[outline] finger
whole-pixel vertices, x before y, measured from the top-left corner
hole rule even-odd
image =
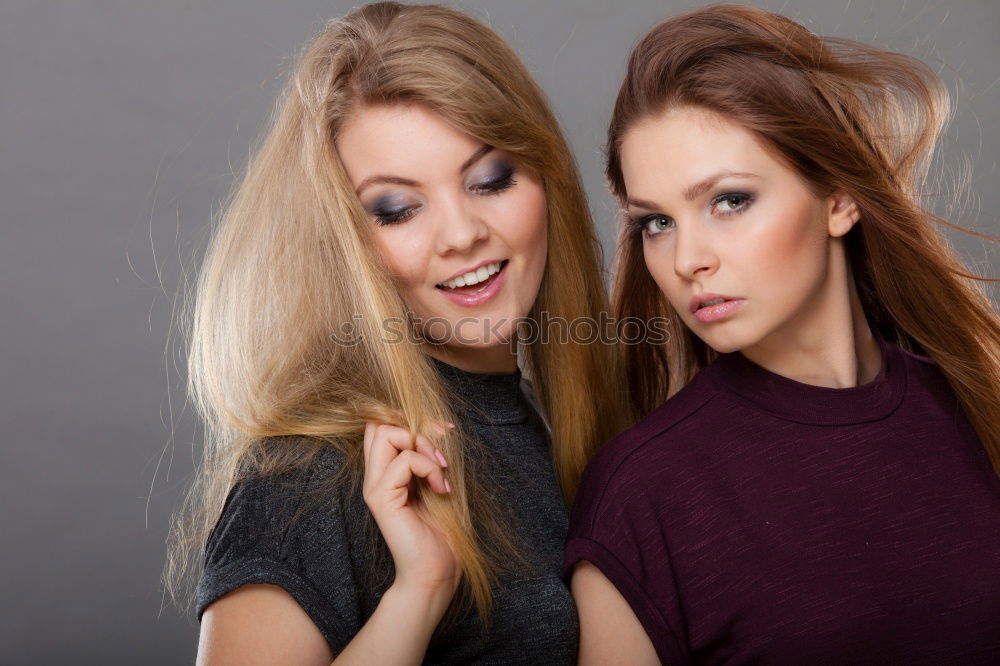
[[[412,450],[416,448],[412,435],[406,429],[386,424],[379,424],[376,428],[373,436],[367,470],[375,484],[380,479],[386,468],[402,451]]]
[[[455,425],[448,422],[443,421],[439,421],[431,424],[431,429],[436,437],[442,437],[453,429]]]
[[[363,447],[364,459],[367,467],[370,456],[371,446],[378,423],[371,421],[366,422],[363,441]]]
[[[370,485],[371,476],[369,473],[372,447],[378,423],[371,421],[367,421],[365,427],[363,443],[364,472],[363,479],[363,489],[367,490]]]
[[[384,492],[386,493],[406,488],[414,477],[425,478],[436,493],[447,494],[451,489],[445,478],[443,469],[433,460],[415,451],[409,450],[402,452],[389,464],[376,488],[376,493],[380,495]]]
[[[444,421],[440,421],[432,424],[431,429],[434,433],[436,439],[441,439],[456,428],[454,423]],[[434,455],[433,456],[442,466],[447,467],[448,463],[442,451],[438,448],[434,448],[433,451]]]
[[[416,450],[430,459],[435,461],[443,467],[447,467],[447,462],[442,452],[432,444],[428,438],[422,435],[418,435],[416,439]]]
[[[435,447],[427,437],[418,434],[415,439],[410,432],[398,426],[369,422],[366,426],[366,463],[364,488],[367,489],[378,483],[386,468],[401,451],[415,450],[441,466],[447,467],[447,461],[442,452]]]

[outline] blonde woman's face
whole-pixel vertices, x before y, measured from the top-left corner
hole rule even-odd
[[[846,316],[837,282],[844,280],[844,254],[835,242],[857,221],[857,207],[840,193],[824,199],[815,196],[796,172],[779,161],[746,128],[703,110],[683,106],[640,121],[626,133],[621,149],[622,169],[628,197],[628,223],[643,236],[643,251],[647,270],[685,325],[715,351],[785,348],[794,343],[821,339],[829,330],[838,330],[837,317]]]
[[[508,348],[514,320],[527,315],[535,301],[545,267],[547,252],[546,200],[542,186],[507,155],[448,125],[440,115],[418,105],[367,106],[354,113],[343,127],[337,141],[339,154],[364,208],[370,216],[381,255],[410,311],[420,320],[423,333],[460,353],[479,348]]]

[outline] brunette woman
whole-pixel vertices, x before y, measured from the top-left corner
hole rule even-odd
[[[634,48],[609,131],[607,176],[626,213],[615,290],[617,316],[670,316],[674,334],[666,346],[637,345],[627,350],[631,400],[645,418],[600,451],[584,475],[572,514],[564,571],[580,609],[582,663],[963,664],[1000,662],[1000,325],[991,303],[939,233],[944,223],[927,210],[925,180],[931,152],[949,110],[940,80],[918,60],[849,41],[822,39],[786,17],[742,6],[711,6],[665,21]]]

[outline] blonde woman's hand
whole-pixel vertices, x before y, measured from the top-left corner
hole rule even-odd
[[[443,533],[429,523],[415,492],[417,477],[425,478],[434,492],[445,495],[452,491],[446,477],[447,463],[440,451],[423,435],[412,437],[407,430],[393,425],[367,422],[364,440],[365,466],[363,488],[363,496],[388,546],[394,561],[396,579],[392,586],[413,594],[428,596],[442,614],[454,594],[460,579],[459,561]]]

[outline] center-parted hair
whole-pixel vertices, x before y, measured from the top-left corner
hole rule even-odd
[[[346,119],[372,105],[415,104],[431,109],[458,130],[507,153],[543,185],[547,203],[548,257],[537,300],[529,316],[594,317],[608,308],[599,244],[572,156],[544,96],[514,52],[494,31],[458,11],[435,5],[405,5],[388,2],[367,5],[341,19],[329,22],[301,52],[267,130],[227,203],[211,241],[185,315],[190,329],[189,392],[206,426],[206,450],[196,480],[172,532],[172,551],[165,576],[176,601],[198,570],[198,557],[233,485],[246,476],[274,474],[307,465],[324,446],[345,449],[350,462],[339,482],[359,486],[363,473],[362,439],[366,420],[389,422],[432,437],[432,423],[458,422],[436,369],[417,344],[381,342],[386,320],[405,321],[406,308],[377,250],[372,221],[358,200],[335,146]],[[551,424],[553,466],[568,504],[589,455],[621,428],[620,388],[611,347],[605,344],[537,344],[528,344],[522,363]],[[457,431],[438,441],[448,461],[453,492],[443,499],[419,481],[422,505],[459,554],[464,572],[460,596],[473,601],[486,619],[491,605],[490,587],[503,563],[517,562],[518,541],[489,493],[466,464],[467,438]],[[348,346],[338,341],[348,330],[359,342]]]
[[[939,231],[939,226],[954,227],[927,209],[927,177],[933,150],[950,112],[949,97],[939,77],[918,59],[849,40],[819,36],[784,16],[741,5],[711,5],[671,18],[654,27],[634,46],[613,112],[607,143],[607,177],[620,202],[628,199],[621,164],[622,139],[638,121],[676,107],[706,109],[754,133],[775,156],[796,172],[818,198],[843,189],[858,203],[861,221],[845,236],[849,267],[870,324],[886,339],[934,359],[945,374],[1000,474],[1000,323],[991,302],[978,283],[997,280],[970,275]],[[660,291],[644,264],[641,234],[624,226],[619,245],[613,300],[617,318],[667,316],[672,327],[668,345],[631,345],[623,350],[633,406],[643,416],[678,390],[715,357],[715,352],[686,328]]]

